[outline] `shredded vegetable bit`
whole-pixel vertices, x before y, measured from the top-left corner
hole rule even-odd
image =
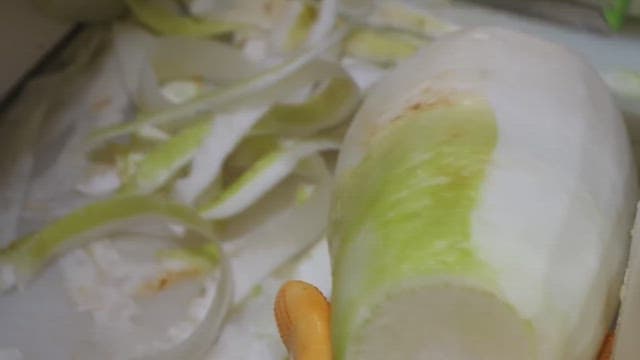
[[[232,167],[239,168],[248,168],[256,161],[265,154],[274,151],[279,148],[279,137],[273,134],[265,135],[256,135],[250,134],[240,143],[227,160],[227,164]]]
[[[123,189],[123,192],[128,193],[148,194],[160,188],[193,158],[204,140],[211,131],[213,121],[213,117],[209,115],[196,120],[194,124],[183,129],[176,135],[164,143],[160,144],[148,153],[137,163],[136,168],[130,179]]]
[[[313,46],[330,32],[335,25],[338,13],[338,0],[322,0],[320,7],[319,13],[315,22],[309,32],[307,39],[307,46]]]
[[[142,152],[133,150],[130,152],[126,153],[116,156],[116,162],[115,166],[118,173],[120,179],[129,179],[136,173],[138,165],[145,157],[145,154]]]
[[[158,256],[167,268],[174,270],[194,269],[202,273],[212,270],[219,263],[221,255],[220,253],[220,249],[209,244],[195,248],[181,248],[169,249],[161,251]]]
[[[153,142],[163,142],[170,139],[171,135],[169,133],[154,126],[148,125],[140,128],[136,133],[136,134],[140,139]]]
[[[385,73],[385,69],[360,59],[349,57],[344,57],[341,62],[344,68],[358,85],[361,91],[364,92],[368,91]]]
[[[267,110],[267,106],[262,105],[254,107],[247,108],[217,115],[211,130],[194,157],[189,174],[176,183],[174,191],[176,198],[183,203],[192,204],[218,176],[222,168],[223,162],[242,139]]]
[[[292,25],[288,30],[284,39],[284,45],[282,50],[286,52],[294,51],[302,46],[308,37],[314,23],[316,23],[318,15],[318,11],[317,7],[310,3],[305,3],[301,2],[300,4],[301,8]]]
[[[126,0],[127,5],[137,20],[155,32],[164,35],[182,35],[196,37],[209,37],[229,33],[244,28],[244,25],[229,23],[223,21],[182,16],[177,15],[172,13],[151,0]]]
[[[275,134],[295,136],[305,136],[310,135],[318,131],[338,125],[354,112],[359,102],[359,87],[348,75],[331,79],[322,90],[301,104],[276,104],[265,114],[252,132],[254,134]]]
[[[117,168],[115,166],[100,164],[91,164],[86,176],[77,186],[77,190],[85,195],[100,196],[107,195],[117,190],[121,185],[121,180],[119,176]]]
[[[180,0],[188,9],[189,13],[196,15],[201,15],[203,16],[207,14],[213,13],[220,6],[217,6],[220,1],[218,0]]]
[[[203,91],[203,86],[202,82],[193,80],[175,80],[177,81],[172,81],[162,86],[160,90],[162,94],[170,103],[175,104],[180,104],[190,100],[194,98],[198,95]]]
[[[217,219],[226,218],[237,214],[246,209],[293,171],[300,160],[317,152],[328,150],[336,150],[340,144],[331,140],[316,140],[314,141],[302,141],[287,145],[280,149],[267,154],[260,159],[236,181],[231,185],[214,201],[201,207],[200,211],[203,217],[210,219]]]
[[[170,36],[157,39],[157,44],[150,55],[153,67],[160,81],[166,81],[192,79],[202,79],[210,81],[217,85],[227,84],[233,81],[237,81],[258,74],[263,66],[250,60],[241,50],[220,41],[179,36]]]
[[[313,4],[304,2],[294,1],[286,1],[284,7],[272,31],[272,44],[277,52],[290,52],[300,47],[307,38],[308,34],[316,19],[317,15],[317,9]]]
[[[362,59],[385,66],[394,65],[400,60],[407,58],[415,54],[420,47],[427,43],[418,38],[405,33],[402,33],[389,30],[378,30],[362,28],[352,32],[346,40],[345,45],[345,52],[350,56]]]

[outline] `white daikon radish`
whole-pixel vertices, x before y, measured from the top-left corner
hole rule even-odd
[[[338,184],[329,236],[333,269],[332,325],[335,359],[560,360],[594,359],[615,314],[628,246],[636,196],[636,175],[626,130],[603,82],[588,65],[563,47],[520,34],[494,28],[479,28],[451,35],[433,43],[385,77],[365,101],[348,132],[338,162]]]

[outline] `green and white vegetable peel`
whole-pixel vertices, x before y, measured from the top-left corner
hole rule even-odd
[[[374,89],[361,108],[345,138],[338,163],[338,182],[329,237],[333,264],[332,324],[336,359],[494,359],[577,360],[594,358],[614,315],[636,197],[636,174],[624,125],[599,76],[576,56],[559,46],[505,30],[480,27],[437,41],[397,68]]]
[[[261,158],[237,180],[230,186],[214,201],[201,207],[200,212],[202,216],[208,219],[219,219],[228,217],[238,214],[250,206],[278,183],[289,175],[295,168],[299,161],[315,153],[327,150],[336,150],[339,146],[338,142],[331,140],[308,140],[285,145],[283,148],[267,154]]]
[[[363,304],[389,296],[405,287],[412,287],[411,281],[420,277],[463,277],[470,282],[476,281],[490,288],[494,282],[491,268],[474,254],[471,242],[471,214],[478,199],[478,191],[495,147],[497,135],[496,122],[488,103],[470,98],[463,103],[429,109],[409,110],[371,140],[368,154],[340,186],[333,215],[336,220],[333,226],[334,236],[340,239],[334,261],[336,273],[349,272],[359,280],[357,284],[340,281],[336,282],[336,314],[340,321],[352,325],[336,328],[335,339],[338,353],[346,352],[345,340],[356,336],[356,328],[371,326],[366,323],[374,320],[363,317],[362,312],[376,311]],[[370,264],[364,269],[352,269],[355,252]],[[367,250],[361,241],[375,241]],[[350,294],[347,301],[340,298],[346,293]],[[376,240],[367,239],[369,232]],[[380,287],[388,289],[380,294]],[[409,296],[401,292],[397,296]],[[470,330],[473,324],[465,324]]]
[[[171,177],[191,160],[204,140],[210,133],[213,123],[213,116],[209,115],[199,120],[193,125],[187,127],[179,133],[165,142],[161,144],[145,155],[143,159],[137,164],[136,169],[129,183],[126,183],[123,192],[128,193],[148,194],[156,190],[165,184]]]
[[[359,103],[359,89],[357,85],[349,76],[337,77],[329,81],[325,88],[303,103],[297,104],[275,104],[263,117],[252,131],[253,134],[274,134],[294,136],[308,136],[318,131],[338,125],[352,115]]]
[[[0,261],[6,275],[10,271],[15,274],[15,282],[1,284],[0,289],[9,289],[17,285],[23,286],[52,260],[71,249],[81,246],[97,237],[111,234],[120,230],[124,224],[130,224],[132,220],[154,217],[183,225],[199,233],[211,241],[216,241],[211,225],[188,208],[152,197],[138,196],[124,196],[97,202],[75,211],[46,227],[41,231],[33,235],[17,240],[7,247],[0,251]]]
[[[202,142],[200,149],[195,154],[189,174],[175,184],[175,195],[181,202],[192,204],[220,174],[224,161],[241,140],[268,109],[266,105],[261,105],[224,113],[219,113],[211,129]]]

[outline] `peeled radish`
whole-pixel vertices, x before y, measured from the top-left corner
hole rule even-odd
[[[636,199],[636,174],[625,126],[601,79],[583,60],[560,46],[528,36],[496,28],[482,28],[456,33],[433,43],[385,77],[365,101],[348,132],[338,162],[338,181],[329,236],[333,266],[332,327],[335,359],[524,360],[582,360],[595,358],[605,333],[614,319],[629,242],[629,235]]]

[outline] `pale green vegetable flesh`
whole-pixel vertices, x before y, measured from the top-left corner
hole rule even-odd
[[[348,340],[356,338],[369,319],[358,316],[369,301],[378,297],[383,289],[396,288],[401,284],[427,276],[459,276],[478,279],[482,282],[491,282],[491,268],[475,256],[470,244],[471,226],[471,214],[479,195],[479,189],[496,143],[497,131],[493,114],[486,101],[472,104],[445,106],[434,109],[417,109],[399,117],[381,133],[373,135],[370,146],[371,150],[339,187],[331,237],[336,244],[335,273],[349,271],[354,256],[360,256],[368,264],[366,272],[355,275],[359,280],[356,284],[346,278],[338,278],[335,284],[334,316],[341,319],[333,333],[338,359],[346,358]],[[368,245],[362,243],[372,241],[365,233],[375,237],[375,242]],[[349,296],[342,295],[348,287]]]

